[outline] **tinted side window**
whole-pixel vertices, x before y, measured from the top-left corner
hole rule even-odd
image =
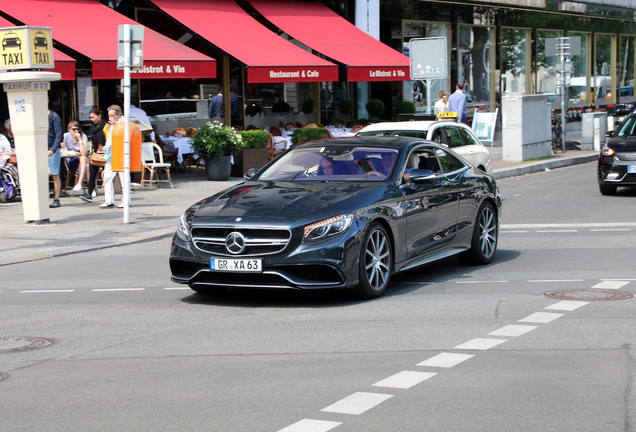
[[[440,128],[433,130],[432,141],[440,143],[444,143],[443,137],[443,133],[441,128]]]
[[[462,161],[458,159],[453,155],[446,151],[439,148],[436,152],[437,157],[444,173],[449,173],[461,169],[465,167],[465,165]]]
[[[460,128],[452,127],[445,127],[444,130],[447,136],[447,140],[446,144],[451,148],[463,146],[463,142],[458,129]]]
[[[466,129],[462,128],[458,128],[458,131],[462,138],[464,145],[479,145],[479,143],[475,141],[475,139]]]

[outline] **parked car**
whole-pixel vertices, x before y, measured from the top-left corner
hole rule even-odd
[[[476,168],[452,150],[440,144],[408,137],[350,137],[309,142],[291,148],[269,163],[246,181],[196,203],[182,214],[172,241],[169,262],[173,281],[188,285],[198,293],[234,287],[274,289],[353,289],[364,299],[381,296],[388,287],[391,275],[456,254],[468,263],[485,264],[490,263],[496,254],[501,204],[498,187],[493,177]]]
[[[611,195],[615,194],[619,186],[636,186],[636,111],[632,111],[620,124],[616,130],[607,133],[608,139],[601,150],[598,161],[597,175],[600,192],[604,195]]]
[[[468,126],[462,123],[450,121],[407,121],[403,122],[385,122],[368,125],[356,134],[356,136],[409,136],[424,139],[441,143],[451,148],[479,169],[488,173],[492,172],[490,153]]]

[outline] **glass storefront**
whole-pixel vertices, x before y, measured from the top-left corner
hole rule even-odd
[[[501,73],[500,90],[502,94],[513,95],[521,95],[530,93],[530,89],[528,77],[530,58],[529,42],[530,40],[530,29],[508,28],[501,28],[501,35],[500,43]]]
[[[636,59],[634,50],[636,37],[632,35],[621,35],[619,41],[618,53],[617,72],[618,81],[617,85],[619,92],[617,96],[620,103],[627,103],[636,101],[634,94],[634,75]]]
[[[467,95],[467,107],[469,118],[476,111],[486,112],[490,110],[494,96],[493,89],[494,77],[493,73],[494,57],[494,28],[489,27],[466,25],[460,25],[458,29],[458,81],[464,81],[464,91]]]
[[[593,89],[596,105],[605,105],[613,103],[612,94],[615,86],[611,84],[614,80],[615,63],[616,39],[615,35],[596,33],[595,38],[594,75]]]

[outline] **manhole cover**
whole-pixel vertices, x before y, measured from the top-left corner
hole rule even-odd
[[[10,376],[7,373],[0,371],[0,381],[2,381],[8,378]]]
[[[52,344],[55,342],[50,339],[38,337],[30,337],[12,336],[4,337],[0,336],[0,353],[7,353],[31,350],[44,347]]]
[[[599,301],[622,300],[632,298],[632,294],[620,291],[600,289],[573,289],[571,290],[562,290],[547,292],[543,295],[550,298],[562,300],[593,301]]]

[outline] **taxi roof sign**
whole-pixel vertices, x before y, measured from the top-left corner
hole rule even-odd
[[[452,111],[450,112],[442,112],[437,115],[437,119],[439,120],[450,121],[457,121],[458,117],[457,113]]]
[[[0,28],[0,40],[2,47],[0,54],[0,70],[41,69],[54,69],[53,46],[51,35],[51,28],[47,27],[36,27],[22,26],[20,27],[10,27]]]

